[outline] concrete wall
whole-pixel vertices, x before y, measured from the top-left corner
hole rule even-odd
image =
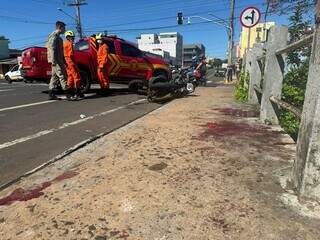
[[[301,196],[315,199],[320,202],[320,83],[319,79],[320,73],[320,2],[319,0],[317,7],[319,22],[316,24],[309,70],[304,104],[297,146],[297,155],[293,171],[293,182],[298,194]]]

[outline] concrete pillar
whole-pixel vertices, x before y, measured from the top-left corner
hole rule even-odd
[[[248,49],[246,53],[245,63],[245,67],[244,72],[245,74],[249,73],[250,75],[252,67],[253,55],[252,49]],[[244,86],[248,88],[249,88],[248,83],[246,82],[244,82]]]
[[[246,52],[245,63],[245,72],[251,72],[251,68],[252,56],[252,49],[250,49]]]
[[[266,61],[264,75],[263,89],[263,93],[261,103],[260,118],[263,122],[273,124],[278,124],[278,120],[274,109],[269,99],[272,95],[279,98],[281,97],[283,77],[283,73],[285,65],[284,58],[275,54],[277,50],[283,48],[287,45],[288,37],[288,28],[284,26],[277,26],[270,29],[270,33],[268,42],[266,44]]]
[[[317,10],[318,12],[314,38],[313,42],[311,58],[304,104],[300,128],[297,146],[297,154],[293,170],[293,182],[298,194],[301,196],[320,200],[320,80],[320,5],[320,0],[318,0]]]
[[[256,85],[260,87],[261,80],[262,76],[262,70],[257,59],[258,58],[263,56],[263,49],[264,45],[262,44],[254,44],[254,46],[252,50],[252,54],[250,74],[249,92],[248,95],[248,102],[251,104],[259,104],[259,101],[255,90],[254,87]]]

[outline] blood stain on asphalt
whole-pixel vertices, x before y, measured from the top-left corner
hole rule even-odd
[[[44,190],[49,187],[53,184],[64,180],[69,179],[77,175],[78,175],[78,173],[73,171],[68,171],[58,176],[52,180],[50,181],[45,182],[39,185],[38,185],[31,189],[27,189],[19,188],[15,189],[11,194],[5,197],[0,199],[0,206],[9,205],[13,204],[15,202],[20,201],[26,201],[37,198],[44,195]]]

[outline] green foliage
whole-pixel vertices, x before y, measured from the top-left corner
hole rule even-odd
[[[308,77],[309,60],[304,60],[299,67],[291,68],[284,78],[284,82],[282,92],[282,100],[289,103],[298,108],[302,110],[305,96],[306,85]],[[285,131],[296,141],[297,140],[300,122],[292,113],[284,109],[281,109],[279,118],[280,124]]]
[[[237,100],[241,102],[247,102],[248,98],[248,89],[250,78],[249,72],[242,71],[240,74],[239,80],[236,85],[235,88],[234,95],[236,99]]]
[[[309,61],[309,57],[311,52],[311,46],[306,46],[289,53],[288,52],[287,62],[289,65],[289,70],[284,78],[282,93],[282,99],[286,102],[291,104],[297,108],[302,109],[304,101],[305,95],[306,86],[308,77]],[[303,16],[307,10],[305,6],[307,1],[302,0],[295,5],[294,12],[289,18],[290,23],[289,28],[290,42],[296,41],[302,38],[305,34],[305,30],[309,27],[310,23],[304,20]],[[300,123],[298,119],[290,112],[281,108],[279,119],[280,124],[285,131],[296,141],[298,136],[299,129]]]
[[[222,60],[218,58],[214,58],[214,59],[209,61],[209,64],[215,67],[216,68],[221,68],[222,64],[223,64],[223,60]]]
[[[285,75],[284,79],[283,90],[283,94],[282,99],[298,108],[302,108],[303,106],[306,87],[308,75],[309,61],[310,60],[304,60],[299,67],[290,69],[288,73]]]
[[[291,136],[294,141],[297,141],[299,129],[300,123],[296,118],[295,115],[290,112],[282,110],[280,114],[280,124],[283,129]]]
[[[306,14],[307,13],[306,0],[301,0],[303,1],[298,2],[294,10],[293,14],[289,18],[290,24],[289,26],[289,30],[290,42],[294,42],[299,40],[304,36],[305,36],[307,30],[310,25],[309,21],[304,20],[304,14]],[[288,63],[290,64],[294,67],[299,67],[302,62],[307,57],[310,55],[310,48],[311,47],[305,46],[292,52],[288,53]]]

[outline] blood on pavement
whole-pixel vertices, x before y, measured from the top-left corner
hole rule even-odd
[[[64,180],[69,179],[77,175],[78,175],[78,173],[73,171],[68,171],[58,176],[52,180],[50,181],[45,182],[30,189],[16,188],[12,193],[5,197],[0,199],[0,206],[9,205],[13,204],[15,202],[20,201],[27,201],[35,198],[39,198],[39,197],[44,195],[44,190],[49,187],[53,184]]]

